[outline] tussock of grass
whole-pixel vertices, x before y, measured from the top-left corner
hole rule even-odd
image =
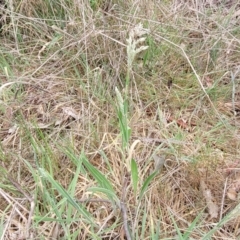
[[[239,58],[240,54],[239,5],[231,2],[215,4],[208,0],[205,4],[195,1],[141,1],[137,3],[130,1],[27,1],[7,1],[6,8],[0,6],[5,17],[1,19],[0,48],[0,141],[1,176],[0,191],[0,239],[216,239],[235,239],[239,237],[238,193],[239,189],[239,90]],[[217,214],[215,218],[209,203],[210,198],[206,199],[207,194],[211,195]],[[229,199],[229,189],[234,192],[235,199]]]

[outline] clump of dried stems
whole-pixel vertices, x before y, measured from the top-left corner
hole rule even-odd
[[[232,1],[225,3],[213,1],[99,1],[21,1],[17,0],[0,3],[0,104],[0,164],[1,175],[0,198],[1,239],[211,239],[237,239],[240,235],[238,227],[240,221],[238,204],[240,184],[239,119],[240,99],[239,95],[240,57],[239,4]]]

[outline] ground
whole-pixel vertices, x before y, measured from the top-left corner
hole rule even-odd
[[[240,153],[239,147],[240,75],[240,4],[233,1],[167,1],[74,1],[53,0],[49,1],[17,1],[2,3],[0,14],[0,102],[0,166],[1,176],[0,195],[1,239],[197,239],[238,239],[240,235],[239,229]]]

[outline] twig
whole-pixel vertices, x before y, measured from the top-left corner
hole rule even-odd
[[[127,214],[127,212],[126,207],[124,202],[120,202],[121,209],[123,218],[123,222],[125,233],[127,240],[131,240],[132,239],[129,231],[128,226],[127,217],[128,219]]]
[[[221,208],[220,212],[219,221],[221,221],[222,220],[223,208],[225,198],[227,186],[228,178],[228,176],[225,181],[223,194],[221,204]]]
[[[128,185],[129,179],[129,174],[127,173],[124,177],[122,191],[122,198],[120,202],[120,207],[122,214],[123,220],[123,224],[125,233],[127,240],[131,240],[132,239],[129,231],[128,224],[128,219],[126,206],[125,201],[127,193],[126,189]]]

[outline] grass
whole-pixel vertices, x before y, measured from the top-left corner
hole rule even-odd
[[[184,2],[176,1],[99,1],[28,1],[17,1],[6,1],[6,8],[0,7],[4,14],[0,36],[0,141],[0,235],[2,239],[150,239],[238,239],[240,235],[238,228],[239,222],[239,119],[239,65],[240,47],[239,4],[214,4],[210,0],[205,4],[195,1]]]

